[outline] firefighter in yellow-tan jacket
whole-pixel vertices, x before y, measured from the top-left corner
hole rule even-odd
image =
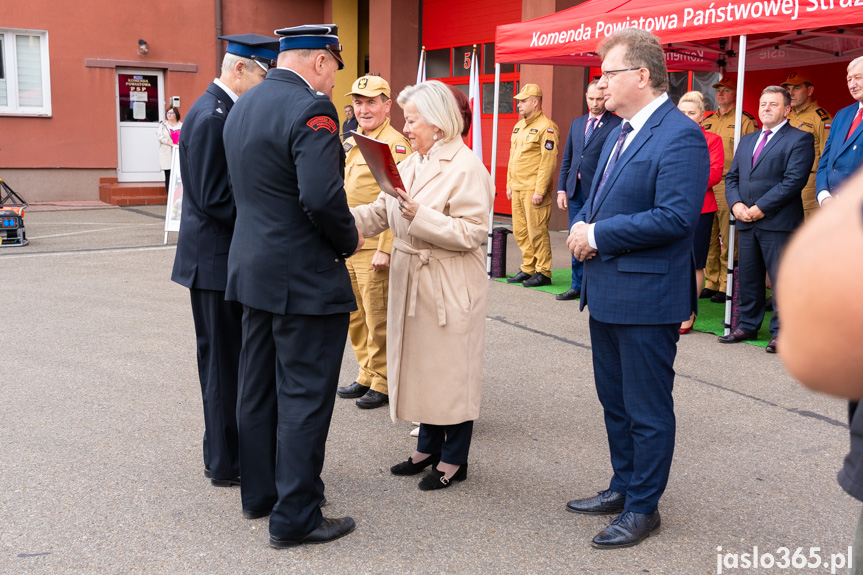
[[[362,249],[346,261],[357,303],[358,310],[351,313],[349,336],[359,367],[359,372],[355,382],[348,386],[337,388],[338,396],[345,398],[357,398],[357,406],[368,410],[388,404],[386,344],[389,266],[393,237],[391,231],[387,230],[376,236],[367,238]],[[412,153],[408,140],[390,125],[389,114],[392,102],[388,83],[378,76],[363,76],[355,81],[349,94],[359,126],[357,131],[364,135],[387,143],[397,163]],[[349,207],[373,203],[381,191],[352,136],[343,142],[346,153],[345,186]]]
[[[519,273],[507,280],[511,283],[521,283],[528,288],[551,284],[551,251],[548,227],[552,202],[552,178],[557,166],[558,146],[558,126],[542,113],[542,92],[536,84],[526,84],[515,97],[519,112],[522,118],[513,128],[507,176],[507,198],[512,200],[513,235],[523,255]]]
[[[810,79],[806,76],[798,72],[791,72],[788,78],[780,85],[788,90],[791,95],[791,101],[792,109],[788,117],[788,121],[793,127],[814,134],[815,158],[809,179],[801,194],[804,211],[804,217],[807,221],[819,207],[816,197],[815,180],[817,170],[827,139],[832,121],[832,117],[827,111],[820,107],[813,96],[815,88]]]

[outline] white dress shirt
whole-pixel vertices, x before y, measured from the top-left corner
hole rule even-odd
[[[668,100],[668,94],[664,92],[640,110],[630,119],[622,118],[621,126],[628,121],[632,129],[623,142],[620,154],[623,154],[627,147],[652,115],[662,104]],[[595,238],[595,223],[590,223],[588,230],[588,240],[590,247],[598,250]],[[573,224],[570,233],[579,225],[585,223],[582,221]],[[617,143],[609,156],[608,161],[613,157],[617,148]],[[607,161],[603,174],[607,168]]]

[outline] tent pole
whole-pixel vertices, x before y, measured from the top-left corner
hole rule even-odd
[[[495,80],[492,139],[491,162],[491,167],[490,172],[491,180],[496,198],[496,165],[497,161],[498,129],[499,101],[500,93],[500,63],[495,63]],[[489,217],[489,225],[487,243],[487,275],[491,277],[492,250],[493,244],[494,208],[494,199],[493,197]]]
[[[733,278],[734,268],[735,239],[736,233],[735,219],[729,205],[729,218],[728,259],[727,263],[725,324],[724,335],[728,335],[731,331],[732,301],[734,290]],[[737,87],[735,109],[734,148],[735,155],[741,136],[741,128],[743,97],[745,77],[746,46],[747,36],[742,34],[739,39]]]

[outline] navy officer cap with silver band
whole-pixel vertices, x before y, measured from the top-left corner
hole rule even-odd
[[[260,65],[266,71],[271,67],[275,67],[278,56],[279,48],[279,42],[277,38],[269,37],[256,34],[243,34],[239,35],[234,35],[220,36],[219,39],[227,41],[226,53],[228,53],[251,59]]]
[[[329,51],[338,62],[338,70],[344,69],[344,63],[340,54],[342,48],[338,36],[338,26],[334,24],[321,24],[317,25],[303,25],[275,30],[275,34],[280,35],[280,51],[303,49],[320,49]]]

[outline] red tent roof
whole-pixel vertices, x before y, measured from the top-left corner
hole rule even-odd
[[[621,28],[638,27],[656,34],[666,49],[669,65],[677,69],[716,70],[720,59],[730,68],[737,66],[734,37],[746,34],[748,42],[746,68],[752,70],[810,65],[835,61],[840,58],[850,60],[863,53],[863,0],[665,0],[661,3],[654,0],[590,0],[573,8],[524,22],[497,26],[495,56],[497,62],[569,65],[598,65],[595,51],[600,41]]]

